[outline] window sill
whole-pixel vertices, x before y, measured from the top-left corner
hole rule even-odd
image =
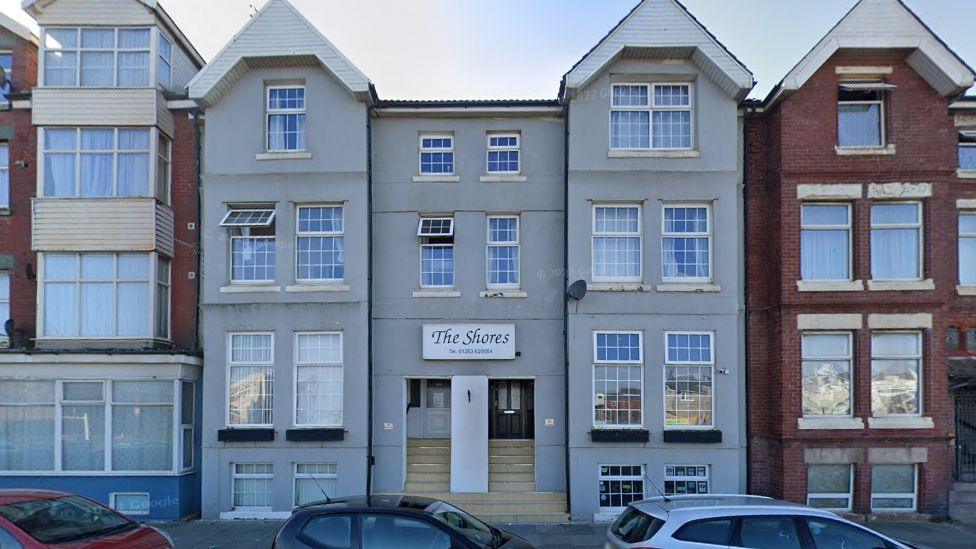
[[[698,283],[667,283],[656,285],[657,292],[680,292],[703,293],[710,293],[719,292],[723,289],[719,285],[706,283],[702,284]]]
[[[963,169],[961,168],[957,170],[957,177],[961,179],[976,179],[976,169]]]
[[[857,430],[864,429],[865,427],[863,418],[857,418],[839,417],[837,418],[799,418],[797,428],[800,430]]]
[[[668,443],[689,443],[714,444],[722,442],[722,432],[711,427],[704,429],[665,429],[663,433],[663,442]]]
[[[896,154],[896,147],[894,144],[890,144],[882,147],[847,147],[835,146],[835,151],[838,156],[867,156],[888,155],[892,155]]]
[[[460,177],[455,175],[419,175],[412,178],[412,182],[431,182],[438,183],[436,182],[445,183],[460,182]]]
[[[651,292],[651,287],[639,282],[621,282],[617,283],[611,282],[593,282],[588,285],[588,291],[601,292]]]
[[[296,151],[292,152],[276,152],[260,153],[256,155],[256,160],[260,161],[281,160],[298,160],[311,159],[312,155],[311,152],[303,151]]]
[[[286,441],[297,442],[321,442],[340,441],[344,440],[345,430],[341,427],[295,427],[286,430]]]
[[[611,150],[607,152],[609,158],[700,158],[700,152],[696,150]]]
[[[523,182],[527,181],[527,177],[519,174],[499,174],[495,175],[484,175],[480,177],[480,182]]]
[[[281,285],[257,284],[231,284],[229,285],[224,285],[219,288],[220,293],[276,293],[281,291]]]
[[[797,282],[797,288],[799,292],[837,292],[864,291],[864,286],[863,281],[859,280],[849,281],[805,281],[801,280]]]
[[[300,283],[293,285],[286,285],[283,291],[292,293],[309,292],[343,292],[350,291],[351,287],[347,284],[339,282],[331,283]]]
[[[590,434],[592,442],[603,443],[633,442],[642,443],[648,443],[650,439],[650,434],[648,430],[641,428],[626,429],[598,428],[593,428]]]
[[[957,294],[961,296],[976,296],[976,285],[957,285],[956,288]]]
[[[872,429],[929,429],[934,428],[934,420],[930,417],[870,417],[868,420],[868,427]]]
[[[868,289],[872,291],[926,291],[935,289],[934,281],[930,279],[915,281],[880,281],[868,280]]]
[[[273,428],[260,427],[254,428],[250,428],[242,427],[234,428],[227,427],[218,430],[218,442],[267,442],[274,441],[275,437],[275,432]]]
[[[493,290],[489,289],[479,293],[479,296],[483,298],[526,298],[527,294],[524,290],[512,289],[505,290],[503,289],[497,289]]]
[[[412,292],[412,296],[416,298],[459,298],[461,295],[460,291],[452,290],[442,290],[426,289]]]

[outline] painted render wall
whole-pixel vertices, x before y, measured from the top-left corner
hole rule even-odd
[[[231,508],[231,463],[274,463],[274,511],[289,512],[293,506],[293,463],[338,463],[337,495],[360,494],[365,492],[367,431],[367,317],[366,108],[320,68],[257,69],[250,72],[206,113],[202,236],[204,241],[203,319],[206,354],[203,441],[203,516],[210,519]],[[343,424],[345,439],[339,442],[285,442],[285,430],[293,426],[294,400],[294,331],[343,331]],[[274,423],[275,441],[264,443],[218,443],[216,431],[226,427],[227,392],[227,332],[237,330],[271,331],[275,333]],[[251,201],[274,202],[276,211],[276,292],[221,293],[220,288],[229,285],[229,233],[218,225],[230,203]],[[342,203],[344,207],[345,291],[287,292],[284,287],[295,285],[296,204]],[[307,147],[313,158],[297,160],[255,160],[265,149],[265,84],[303,80],[306,87]]]
[[[481,375],[498,378],[534,378],[537,491],[565,491],[564,416],[564,371],[562,346],[563,184],[563,120],[558,117],[473,116],[462,118],[393,117],[381,114],[373,123],[373,180],[374,282],[373,286],[374,418],[374,493],[402,491],[405,474],[406,436],[406,377],[448,377],[452,375]],[[422,325],[429,324],[515,323],[517,358],[506,361],[426,361],[422,359]],[[420,288],[418,224],[421,212],[455,215],[455,286],[460,298],[418,298],[411,295]],[[520,282],[525,298],[485,298],[478,294],[486,289],[487,214],[520,214]],[[455,171],[461,182],[447,183],[412,182],[418,172],[418,145],[420,132],[453,132],[455,136]],[[502,183],[479,181],[485,173],[486,131],[520,131],[522,139],[522,171],[527,181]],[[546,417],[556,420],[551,428],[544,425]],[[384,423],[393,423],[393,430],[384,430]]]
[[[743,340],[741,238],[741,122],[735,100],[723,92],[691,62],[622,59],[612,65],[569,102],[569,280],[586,279],[591,289],[580,303],[569,306],[570,378],[570,431],[572,519],[591,521],[599,506],[598,478],[600,464],[643,464],[650,480],[663,490],[664,464],[709,464],[712,493],[737,493],[743,491],[745,466],[743,351],[739,342]],[[610,95],[612,82],[669,82],[694,81],[693,141],[698,158],[609,158]],[[639,330],[643,332],[643,427],[650,431],[650,443],[593,443],[590,436],[593,423],[593,330]],[[715,361],[713,383],[715,429],[722,431],[721,444],[663,443],[665,331],[713,331]],[[720,290],[707,292],[661,292],[656,288],[661,282],[661,254],[662,202],[710,202],[712,207],[712,276]],[[643,280],[640,290],[607,292],[593,287],[591,277],[592,207],[600,201],[641,203]]]

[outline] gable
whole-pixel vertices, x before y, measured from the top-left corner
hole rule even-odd
[[[628,57],[689,59],[731,96],[742,99],[754,85],[753,74],[722,45],[676,0],[643,0],[563,77],[563,92],[568,95],[573,95],[609,67],[615,60]]]
[[[370,81],[347,59],[306,19],[287,0],[271,0],[242,28],[210,63],[193,78],[189,85],[189,96],[205,107],[215,103],[249,70],[254,67],[321,66],[357,97],[368,99],[370,92]]]
[[[152,0],[99,0],[95,2],[82,0],[25,0],[22,5],[23,9],[33,16],[42,25],[66,24],[77,25],[118,24],[150,25],[155,23],[154,11],[156,2]]]

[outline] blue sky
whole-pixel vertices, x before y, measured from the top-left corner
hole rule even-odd
[[[480,98],[555,98],[561,76],[636,4],[637,0],[315,0],[291,0],[295,5],[375,83],[382,98],[435,99]],[[758,84],[752,96],[762,96],[855,4],[855,0],[682,0],[698,19],[755,73]],[[260,7],[265,0],[162,0],[163,5],[208,60],[222,47],[249,17],[252,3]],[[907,4],[971,65],[976,65],[976,0],[906,0]],[[30,21],[19,9],[20,0],[0,0],[0,10],[22,21]]]

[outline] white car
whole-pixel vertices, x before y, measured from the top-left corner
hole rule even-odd
[[[794,503],[758,496],[734,495],[706,495],[702,494],[651,498],[631,503],[621,515],[608,529],[605,549],[704,549],[727,548],[773,549],[916,549],[829,512]]]

